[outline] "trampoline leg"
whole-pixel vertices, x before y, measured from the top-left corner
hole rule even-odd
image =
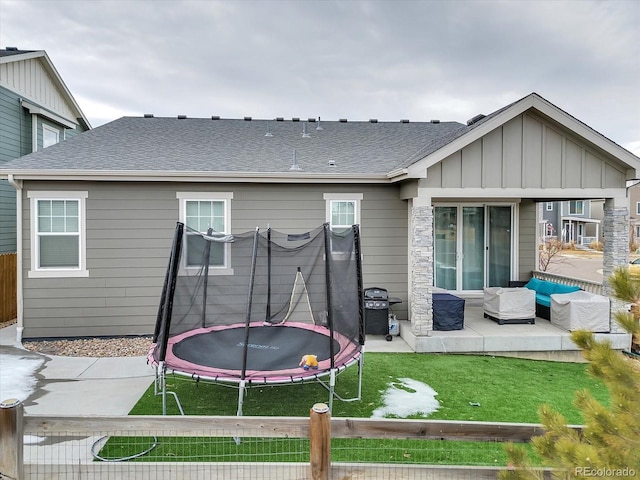
[[[329,400],[329,410],[331,413],[332,409],[333,401],[335,393],[336,375],[336,370],[333,368],[330,372],[329,387],[329,391],[330,395]]]
[[[238,400],[237,416],[242,416],[243,414],[242,410],[245,390],[246,382],[245,380],[241,380],[240,385],[239,383]],[[235,441],[236,445],[240,445],[242,440],[240,437],[233,437],[234,441]]]

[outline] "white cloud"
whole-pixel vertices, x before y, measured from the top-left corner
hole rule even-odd
[[[433,119],[465,121],[478,113],[489,113],[534,91],[622,146],[640,141],[638,79],[640,75],[640,3],[628,1],[480,1],[466,2],[430,1],[335,1],[327,2],[235,1],[129,2],[111,1],[20,1],[0,0],[0,45],[46,50],[93,126],[129,113],[171,115],[271,118],[278,116],[394,120],[427,121]]]

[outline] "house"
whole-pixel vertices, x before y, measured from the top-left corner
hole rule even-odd
[[[640,249],[640,184],[636,180],[629,188],[630,216],[630,227],[631,243],[636,245],[635,250]],[[631,253],[638,253],[637,250]]]
[[[548,201],[543,203],[542,212],[541,237],[557,239],[565,243],[571,243],[588,246],[596,241],[601,241],[602,234],[601,224],[604,214],[604,201],[600,199],[594,200],[584,200],[580,199],[561,202]]]
[[[89,129],[90,124],[73,97],[45,51],[21,50],[15,48],[0,49],[0,165],[26,154],[38,151]],[[0,180],[0,253],[16,253],[16,210],[15,189],[5,180]]]
[[[199,118],[124,117],[48,149],[5,163],[0,174],[18,189],[18,227],[21,271],[19,332],[24,338],[39,337],[142,334],[152,333],[175,223],[193,217],[224,232],[240,232],[270,226],[280,231],[305,232],[328,220],[334,226],[360,224],[362,235],[364,286],[380,286],[403,301],[394,307],[398,318],[411,324],[401,332],[417,351],[426,351],[426,343],[433,333],[432,294],[436,286],[461,296],[478,297],[486,286],[507,286],[511,280],[527,280],[537,267],[539,202],[604,199],[604,271],[606,279],[616,266],[626,264],[629,252],[627,180],[638,177],[640,159],[534,92],[489,115],[480,115],[467,122],[393,122],[363,121],[275,120]],[[209,274],[231,275],[232,257],[223,251]]]

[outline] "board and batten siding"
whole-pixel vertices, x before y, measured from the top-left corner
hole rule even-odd
[[[34,58],[0,64],[0,86],[5,87],[34,102],[68,119],[75,119],[75,114],[68,104],[65,96],[58,87],[44,65],[44,61],[39,58]]]
[[[427,169],[427,178],[420,182],[421,187],[441,189],[452,188],[485,188],[489,189],[516,188],[538,189],[557,188],[583,190],[585,195],[590,195],[589,189],[618,188],[625,183],[626,171],[620,164],[566,132],[562,128],[531,113],[524,113],[514,118],[436,164]]]
[[[399,318],[406,318],[407,288],[407,230],[406,201],[400,199],[398,186],[337,185],[227,184],[72,182],[25,182],[24,189],[23,275],[24,279],[24,338],[45,337],[93,336],[150,334],[153,330],[174,230],[179,217],[177,192],[232,192],[231,211],[232,232],[237,233],[270,226],[274,229],[293,233],[308,231],[325,222],[326,208],[323,193],[362,193],[361,212],[364,286],[380,286],[389,290],[390,295],[402,298],[404,303],[393,307]],[[86,221],[88,278],[27,278],[31,263],[30,240],[30,213],[27,192],[36,190],[88,191]]]

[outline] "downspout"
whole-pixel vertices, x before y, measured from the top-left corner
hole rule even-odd
[[[12,187],[16,189],[16,241],[17,263],[17,269],[16,276],[17,282],[16,291],[17,313],[17,320],[16,341],[19,345],[22,341],[22,336],[24,328],[23,323],[23,312],[24,308],[23,301],[23,273],[22,262],[23,264],[22,239],[23,235],[22,222],[22,180],[15,180],[13,174],[8,174],[8,182]]]

